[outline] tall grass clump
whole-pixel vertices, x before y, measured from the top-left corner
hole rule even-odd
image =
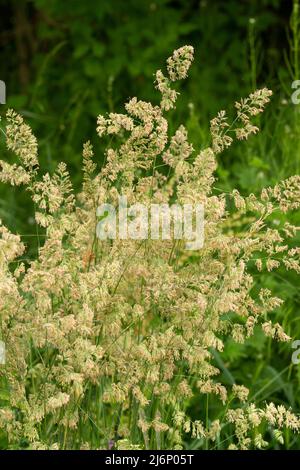
[[[5,132],[7,148],[16,158],[15,162],[1,161],[0,180],[13,186],[24,185],[31,196],[34,207],[37,232],[44,231],[44,237],[35,259],[22,262],[25,250],[21,236],[10,232],[4,225],[0,225],[0,304],[1,338],[6,344],[6,364],[0,366],[2,394],[0,414],[1,443],[5,448],[53,449],[182,449],[196,441],[198,448],[263,448],[273,439],[284,446],[287,434],[300,430],[300,419],[282,404],[266,403],[260,407],[249,396],[249,390],[241,383],[228,385],[214,359],[216,354],[221,356],[226,337],[242,344],[258,330],[276,341],[290,340],[279,323],[273,323],[270,315],[283,301],[266,288],[256,289],[252,267],[261,273],[282,267],[300,273],[299,249],[293,241],[298,228],[285,221],[274,228],[272,217],[280,212],[288,213],[300,206],[299,176],[293,176],[263,190],[259,197],[252,194],[243,198],[236,189],[229,194],[215,194],[214,185],[217,156],[236,139],[245,139],[259,131],[254,121],[269,101],[271,91],[262,88],[235,104],[236,115],[231,124],[223,110],[211,122],[211,145],[196,152],[189,142],[186,129],[182,124],[173,135],[169,136],[166,112],[174,107],[178,95],[174,83],[186,77],[193,58],[193,47],[185,46],[175,51],[167,61],[167,72],[156,72],[156,87],[161,94],[160,104],[156,105],[133,98],[125,106],[124,114],[111,113],[97,118],[97,134],[107,142],[106,163],[99,169],[94,161],[93,148],[88,141],[83,148],[83,184],[81,194],[74,194],[66,165],[60,162],[54,174],[40,174],[37,141],[23,118],[12,110],[7,111]],[[126,195],[129,204],[174,203],[202,203],[205,208],[205,241],[202,249],[187,252],[181,240],[99,240],[96,235],[97,207],[106,202],[116,206],[120,195]],[[190,412],[191,399],[196,405],[197,417]]]

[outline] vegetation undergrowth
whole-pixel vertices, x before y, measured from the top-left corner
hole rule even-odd
[[[0,368],[2,389],[0,415],[1,441],[4,448],[56,449],[136,449],[227,448],[234,449],[265,448],[274,440],[281,446],[289,446],[300,430],[300,418],[282,403],[267,402],[258,404],[254,393],[234,379],[222,358],[224,345],[228,339],[241,345],[259,333],[269,341],[287,342],[291,338],[271,315],[284,302],[267,286],[269,273],[274,270],[300,272],[299,249],[295,242],[298,227],[292,224],[292,214],[300,205],[300,176],[291,176],[261,190],[259,195],[242,196],[237,189],[225,192],[216,190],[215,185],[218,155],[232,146],[234,139],[245,140],[258,132],[258,118],[273,93],[266,88],[255,91],[235,104],[235,118],[230,122],[223,110],[210,122],[211,144],[196,153],[189,142],[186,128],[182,125],[170,136],[166,113],[175,106],[178,95],[175,82],[186,78],[195,53],[190,45],[174,51],[167,61],[167,72],[156,72],[156,87],[162,96],[159,106],[133,98],[125,104],[125,114],[115,113],[97,117],[97,133],[106,143],[105,162],[99,170],[95,162],[92,145],[86,141],[83,150],[83,187],[77,195],[73,189],[65,163],[59,163],[54,174],[40,174],[37,141],[30,128],[16,112],[8,110],[4,132],[8,151],[16,156],[15,164],[1,160],[0,181],[15,186],[24,185],[33,202],[39,247],[33,260],[24,260],[25,247],[19,235],[11,233],[4,225],[0,225],[0,286],[1,338],[6,346],[6,364]],[[205,239],[203,248],[192,253],[179,240],[99,240],[96,235],[97,207],[106,202],[116,206],[120,195],[126,195],[129,204],[142,203],[147,206],[153,203],[202,203],[205,208]]]

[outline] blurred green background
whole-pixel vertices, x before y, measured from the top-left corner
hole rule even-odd
[[[177,48],[189,43],[195,47],[195,60],[188,80],[180,84],[180,96],[176,110],[170,113],[170,131],[174,130],[179,123],[185,123],[196,150],[209,144],[209,121],[221,109],[230,109],[235,101],[259,87],[267,86],[273,90],[274,96],[260,123],[262,131],[247,142],[237,143],[220,157],[216,190],[239,189],[242,194],[257,193],[262,187],[299,172],[300,166],[299,132],[300,128],[300,106],[291,104],[292,81],[299,79],[300,47],[300,20],[298,0],[155,0],[68,0],[14,0],[0,1],[1,12],[0,53],[0,78],[7,84],[7,106],[1,105],[0,111],[3,117],[8,106],[23,114],[33,128],[39,141],[41,168],[52,173],[58,161],[67,161],[75,187],[79,188],[81,181],[81,151],[83,142],[89,139],[94,143],[97,161],[101,164],[104,150],[95,130],[97,115],[110,111],[122,112],[124,102],[133,96],[158,103],[160,96],[153,86],[155,70],[164,67],[165,59]],[[287,404],[300,412],[300,367],[291,365],[292,346],[276,344],[257,334],[244,345],[237,345],[229,340],[223,355],[216,357],[216,363],[222,369],[224,382],[235,380],[251,387],[253,397],[259,403],[270,400]],[[299,280],[292,273],[278,272],[261,274],[256,287],[267,286],[287,301],[273,316],[273,321],[280,321],[293,339],[300,339]],[[33,210],[25,191],[0,185],[0,217],[11,230],[21,233],[29,247],[29,257],[35,250]],[[13,159],[5,150],[4,139],[1,135],[0,147],[1,159]],[[292,435],[286,435],[289,448],[300,447]],[[300,226],[300,217],[296,212],[291,221]],[[196,402],[190,412],[196,416],[198,411]]]

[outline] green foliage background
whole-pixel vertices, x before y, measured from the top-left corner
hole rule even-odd
[[[299,16],[291,16],[297,2],[285,0],[110,0],[14,0],[8,1],[0,0],[1,16],[0,51],[0,78],[7,84],[7,106],[1,105],[1,116],[9,106],[22,113],[33,128],[39,140],[41,166],[44,171],[53,171],[58,161],[66,160],[76,187],[81,183],[81,152],[83,141],[90,139],[94,144],[99,165],[103,158],[103,149],[95,131],[97,114],[109,111],[122,111],[123,102],[134,95],[144,100],[159,101],[159,95],[153,87],[154,72],[162,66],[173,50],[189,43],[195,47],[195,60],[188,80],[181,85],[177,109],[171,113],[172,132],[180,122],[185,122],[196,150],[209,144],[209,120],[221,109],[230,108],[233,102],[258,87],[266,86],[274,91],[272,103],[261,119],[261,133],[246,143],[242,142],[223,154],[219,168],[216,189],[224,191],[236,187],[244,194],[258,191],[263,187],[300,171],[299,132],[300,128],[299,108],[291,103],[291,81],[299,79],[298,50],[300,36],[298,29]],[[222,369],[224,382],[240,382],[251,388],[253,398],[259,403],[270,400],[292,406],[295,412],[300,412],[300,366],[291,365],[292,345],[277,345],[258,334],[244,345],[237,345],[229,341],[222,356],[215,355],[216,364]],[[26,193],[0,185],[0,216],[10,229],[22,234],[29,247],[28,257],[36,250],[32,215],[33,211]],[[278,295],[286,299],[285,304],[274,314],[293,338],[300,339],[299,279],[291,274],[282,276],[279,272],[263,275],[263,281]],[[288,448],[300,448],[299,440],[287,434]],[[5,154],[4,140],[1,136],[0,148],[1,158],[12,158]],[[191,404],[191,413],[195,418],[199,410],[196,402]],[[295,213],[293,222],[299,225],[300,215]],[[274,449],[280,445],[274,442]]]

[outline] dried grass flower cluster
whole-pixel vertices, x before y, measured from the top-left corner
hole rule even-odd
[[[299,249],[288,242],[296,235],[297,228],[287,223],[273,227],[271,214],[298,209],[300,204],[300,176],[294,176],[262,191],[260,195],[243,196],[236,190],[229,194],[215,194],[214,187],[217,154],[232,144],[234,138],[245,139],[259,130],[251,119],[263,111],[272,93],[266,89],[259,90],[235,105],[237,116],[231,124],[223,110],[211,122],[212,144],[197,153],[189,142],[187,131],[183,125],[170,137],[165,111],[174,107],[179,93],[173,88],[175,82],[186,77],[193,58],[193,47],[185,46],[176,51],[167,61],[166,76],[159,70],[156,75],[156,86],[161,94],[160,106],[133,98],[125,106],[124,114],[111,113],[97,118],[97,132],[102,139],[108,138],[104,166],[97,170],[91,143],[87,142],[83,150],[83,187],[79,195],[74,193],[65,163],[59,164],[54,174],[40,174],[37,141],[23,118],[13,111],[7,113],[6,146],[17,158],[16,163],[0,162],[0,181],[13,185],[25,185],[35,206],[36,224],[45,230],[45,241],[34,260],[24,264],[20,258],[26,249],[19,235],[12,234],[4,225],[0,224],[0,312],[1,338],[6,344],[6,366],[0,366],[1,379],[8,391],[8,398],[0,410],[0,429],[7,437],[9,447],[42,449],[91,448],[183,448],[187,439],[198,439],[206,446],[215,446],[230,425],[234,430],[229,448],[260,448],[267,445],[266,426],[271,427],[279,443],[283,443],[284,427],[299,433],[300,419],[289,410],[271,403],[259,408],[249,400],[249,390],[241,384],[230,387],[218,380],[220,372],[214,361],[212,350],[222,353],[226,337],[242,344],[258,327],[268,336],[280,341],[290,340],[282,327],[270,321],[269,314],[283,302],[264,287],[255,298],[251,293],[255,283],[251,270],[255,264],[257,272],[276,269],[280,266],[300,273]],[[116,205],[120,195],[126,195],[129,203],[202,203],[205,207],[205,246],[191,255],[179,240],[98,240],[96,236],[96,208],[105,201]],[[205,422],[205,408],[208,396],[216,396],[225,410],[221,419],[209,414]],[[188,411],[191,398],[198,401],[199,417],[191,419]]]

